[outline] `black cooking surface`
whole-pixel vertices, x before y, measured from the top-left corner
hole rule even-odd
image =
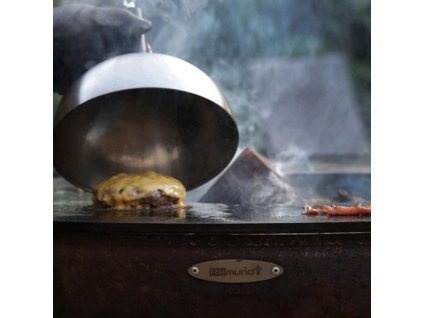
[[[68,229],[86,232],[140,233],[194,233],[198,234],[215,233],[234,234],[241,233],[262,234],[271,233],[299,233],[370,232],[370,217],[366,216],[332,217],[322,216],[308,216],[303,214],[302,205],[289,205],[249,206],[201,203],[188,203],[189,207],[182,209],[163,209],[152,211],[119,211],[108,209],[96,209],[92,206],[90,194],[78,189],[59,180],[55,180],[54,203],[54,226],[55,234]],[[330,204],[332,202],[321,202]]]

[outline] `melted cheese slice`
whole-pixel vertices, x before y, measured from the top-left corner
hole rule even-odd
[[[171,177],[162,175],[153,171],[150,171],[138,174],[132,174],[120,173],[110,178],[99,183],[93,190],[93,200],[96,205],[100,205],[117,209],[138,209],[149,205],[148,202],[153,202],[157,200],[159,206],[164,202],[174,202],[171,204],[165,204],[165,206],[171,205],[184,206],[183,201],[186,195],[186,190],[182,183],[176,179]],[[166,198],[166,200],[159,201],[163,198]]]

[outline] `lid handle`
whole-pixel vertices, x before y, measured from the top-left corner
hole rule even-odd
[[[142,11],[141,8],[137,7],[135,2],[137,1],[133,0],[123,0],[123,4],[127,9],[138,17],[142,19],[143,17]],[[146,42],[145,34],[141,34],[141,51],[144,53],[151,53],[152,49],[149,43]]]

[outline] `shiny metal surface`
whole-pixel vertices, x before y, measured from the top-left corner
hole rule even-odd
[[[371,222],[371,216],[347,216],[329,217],[322,215],[313,216],[303,214],[303,205],[282,204],[259,206],[234,205],[186,202],[189,206],[185,209],[160,209],[148,211],[135,210],[127,211],[93,208],[90,194],[70,185],[61,178],[54,178],[54,194],[53,219],[56,227],[77,229],[94,233],[104,232],[123,233],[197,233],[270,233],[313,233],[370,232]],[[328,205],[334,202],[321,202]],[[371,203],[363,201],[363,205]]]
[[[218,88],[206,74],[194,66],[178,58],[156,53],[131,53],[112,58],[95,66],[85,74],[74,84],[63,98],[56,114],[54,132],[54,166],[60,174],[73,184],[89,191],[94,185],[116,173],[123,172],[136,172],[151,170],[177,178],[190,190],[208,181],[218,174],[230,161],[235,153],[238,143],[238,130],[228,103]]]

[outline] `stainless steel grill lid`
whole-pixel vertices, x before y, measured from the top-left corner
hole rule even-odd
[[[139,172],[151,170],[177,178],[190,190],[210,180],[225,168],[235,154],[239,139],[238,130],[228,102],[213,81],[203,72],[186,61],[170,56],[154,53],[132,53],[115,57],[96,65],[75,82],[60,103],[55,119],[54,136],[54,165],[57,171],[72,184],[89,191],[99,182],[119,172]]]

